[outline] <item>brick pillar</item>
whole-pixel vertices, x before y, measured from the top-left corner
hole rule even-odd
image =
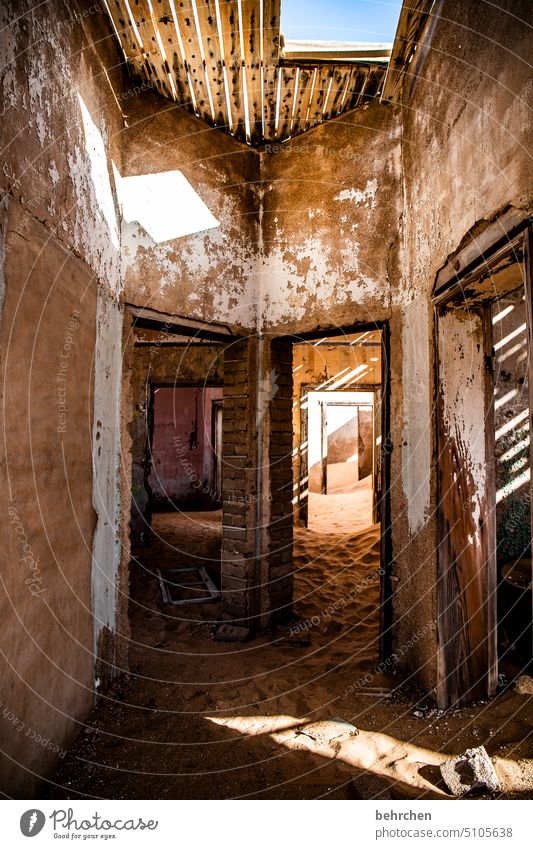
[[[256,339],[246,339],[235,343],[226,349],[224,356],[223,466],[223,519],[221,573],[222,605],[222,617],[241,627],[254,627],[256,553],[256,484],[257,444],[255,422],[257,371]]]
[[[292,486],[292,352],[290,343],[262,338],[252,338],[234,343],[226,350],[224,360],[223,481],[223,524],[221,577],[223,618],[237,625],[259,630],[289,618],[292,611]]]
[[[270,343],[270,378],[273,385],[269,407],[268,424],[269,491],[268,508],[268,617],[271,624],[285,621],[292,616],[293,583],[293,466],[292,462],[293,434],[293,389],[292,366],[292,343],[274,339]]]

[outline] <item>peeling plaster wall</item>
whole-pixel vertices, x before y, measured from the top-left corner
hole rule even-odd
[[[95,388],[93,430],[93,505],[98,518],[93,541],[92,600],[95,657],[99,659],[97,671],[97,688],[107,683],[113,675],[116,655],[112,637],[117,625],[117,610],[127,593],[127,581],[119,573],[121,558],[121,543],[118,531],[121,518],[119,473],[120,455],[120,402],[122,363],[121,341],[123,324],[123,311],[119,304],[100,288],[98,292],[94,376]]]
[[[402,287],[406,300],[416,291],[430,291],[436,274],[448,255],[455,252],[467,233],[479,234],[485,222],[509,205],[530,210],[533,195],[533,177],[529,150],[531,134],[531,103],[533,96],[533,81],[529,62],[533,45],[530,27],[520,21],[531,21],[531,6],[528,0],[507,0],[496,7],[485,3],[462,3],[458,0],[442,0],[437,4],[426,44],[414,60],[404,93],[402,153],[405,195],[405,274]]]
[[[21,728],[51,741],[51,745],[35,743],[3,722],[0,735],[12,762],[6,759],[0,773],[0,786],[10,794],[35,796],[40,776],[48,774],[63,747],[69,743],[92,706],[96,644],[106,660],[112,660],[115,652],[109,629],[115,620],[118,512],[118,390],[120,375],[120,291],[119,234],[111,159],[120,164],[119,138],[123,119],[115,92],[121,90],[121,75],[116,71],[118,53],[98,3],[53,1],[47,4],[3,3],[0,12],[0,93],[3,105],[0,126],[2,207],[9,206],[10,229],[5,245],[6,295],[1,328],[2,368],[7,370],[8,403],[3,406],[6,434],[16,433],[21,444],[6,446],[10,463],[20,454],[15,502],[31,551],[38,555],[47,590],[39,600],[17,584],[21,577],[20,548],[15,537],[5,546],[2,573],[14,610],[24,617],[25,640],[11,614],[5,617],[0,640],[12,667],[2,670],[2,700],[16,716]],[[66,432],[58,418],[58,390],[67,392]],[[31,443],[26,452],[21,431],[27,426]],[[97,626],[91,616],[94,601]]]
[[[119,265],[118,244],[114,236],[111,159],[120,162],[118,135],[122,127],[122,116],[113,88],[120,92],[122,78],[113,69],[117,64],[117,53],[99,5],[86,2],[70,3],[56,0],[24,15],[24,3],[3,3],[0,9],[0,90],[3,102],[0,141],[3,158],[1,189],[20,202],[26,211],[46,225],[56,239],[79,256],[110,289],[117,291]],[[107,171],[102,156],[107,156]]]
[[[530,21],[531,6],[526,0],[491,5],[442,0],[435,5],[427,33],[410,66],[403,91],[402,132],[403,211],[401,221],[400,268],[402,272],[393,293],[394,320],[391,325],[392,417],[403,429],[403,440],[395,443],[392,456],[393,508],[395,512],[393,539],[395,573],[399,580],[395,587],[395,646],[404,646],[420,628],[436,619],[436,523],[435,418],[433,411],[434,322],[426,308],[438,270],[462,243],[479,235],[490,220],[510,205],[529,210],[533,200],[533,172],[527,146],[532,132],[531,105],[533,82],[528,61],[532,51],[531,29],[519,20]],[[419,641],[406,663],[421,685],[430,688],[436,683],[436,630],[432,630]],[[446,410],[453,431],[456,410],[451,399]],[[416,603],[410,586],[414,574],[418,575]],[[423,388],[427,375],[430,388],[429,398]],[[420,402],[416,399],[416,385],[422,386]],[[475,425],[481,430],[482,422],[476,418]]]
[[[259,156],[256,152],[216,129],[210,128],[178,107],[153,94],[126,100],[127,126],[123,134],[123,163],[121,177],[172,171],[180,171],[219,223],[219,227],[157,244],[139,223],[122,223],[122,263],[126,301],[187,317],[224,322],[236,329],[249,329],[255,326],[257,253],[259,242],[259,212],[258,202]],[[180,197],[170,197],[167,215],[180,210]]]
[[[432,371],[430,367],[429,331],[430,307],[426,298],[420,298],[405,306],[402,333],[402,345],[404,354],[402,379],[403,397],[402,486],[406,498],[409,533],[414,536],[422,529],[429,515],[431,493],[430,480],[430,473],[432,454],[432,436],[430,423],[433,410],[431,406],[431,387]]]
[[[392,109],[377,105],[354,111],[281,145],[268,145],[262,156],[263,196],[262,259],[259,293],[260,326],[268,331],[285,332],[344,325],[388,318],[390,314],[390,290],[397,276],[395,246],[401,207],[400,184],[400,134],[397,113]]]

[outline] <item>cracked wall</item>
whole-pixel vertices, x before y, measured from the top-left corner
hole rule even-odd
[[[21,577],[17,531],[5,548],[4,589],[20,606],[29,638],[16,643],[17,623],[10,612],[0,633],[14,669],[4,671],[8,701],[27,728],[48,728],[58,747],[68,743],[91,707],[95,646],[101,661],[97,674],[105,680],[113,662],[124,666],[124,646],[112,638],[113,629],[127,639],[126,591],[129,550],[131,387],[120,384],[123,357],[130,363],[129,341],[121,341],[122,300],[177,315],[226,323],[236,331],[274,335],[388,320],[391,332],[391,432],[395,647],[405,646],[421,626],[435,619],[436,539],[435,519],[434,344],[430,293],[437,271],[466,238],[473,239],[498,212],[511,205],[529,212],[533,190],[527,145],[532,84],[527,63],[526,3],[505,3],[497,10],[449,0],[437,3],[427,38],[411,64],[400,108],[376,104],[329,122],[281,146],[254,151],[149,92],[138,93],[118,68],[119,53],[98,5],[55,1],[40,8],[5,2],[1,10],[2,172],[1,230],[3,250],[2,366],[9,378],[3,407],[9,439],[20,438],[26,471],[20,470],[16,503],[31,552],[40,556],[37,578],[48,579],[53,623],[41,615],[42,606]],[[112,166],[121,179],[179,171],[220,225],[159,243],[138,222],[121,220]],[[46,773],[59,753],[23,745],[24,739],[5,724],[1,731],[8,756],[23,763],[21,770],[8,763],[2,776],[7,786],[32,794],[35,786],[23,769]],[[60,444],[53,380],[67,330],[75,347],[64,375],[66,387],[81,386],[67,413],[69,425]],[[430,690],[436,682],[435,640],[431,634],[410,649],[408,663],[418,682]],[[65,628],[76,642],[76,654],[62,665]],[[67,473],[82,524],[77,526],[61,469]],[[258,374],[251,409],[258,404],[262,377]],[[33,465],[43,477],[36,485],[28,471]],[[60,566],[54,560],[47,538],[48,526]],[[65,717],[52,707],[67,699]],[[40,643],[49,659],[41,665]]]
[[[434,324],[430,299],[437,272],[462,245],[476,240],[490,221],[508,207],[515,207],[529,214],[533,200],[533,182],[528,143],[531,133],[531,102],[533,87],[528,59],[531,52],[530,3],[503,2],[496,7],[445,0],[436,4],[421,47],[411,63],[403,91],[401,148],[403,196],[400,274],[393,295],[393,309],[399,320],[391,323],[391,359],[393,370],[392,416],[404,425],[403,439],[395,444],[392,459],[393,501],[395,513],[393,544],[397,582],[395,586],[395,645],[405,645],[423,622],[436,621],[436,437]],[[408,667],[427,690],[436,684],[436,629],[413,647]],[[455,411],[451,402],[447,409],[447,426],[453,430]],[[470,333],[478,332],[474,318]]]
[[[142,98],[132,98],[127,101],[127,125],[123,133],[123,163],[121,177],[179,171],[219,223],[218,227],[158,243],[140,223],[122,221],[122,269],[126,300],[138,305],[182,316],[226,323],[237,331],[255,327],[256,299],[256,271],[259,230],[258,194],[259,160],[256,152],[150,92]],[[166,214],[170,216],[179,210],[182,200],[178,195],[162,199],[162,204],[168,203]]]

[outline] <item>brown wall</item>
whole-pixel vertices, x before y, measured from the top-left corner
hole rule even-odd
[[[0,90],[2,97],[0,182],[4,223],[5,262],[0,264],[0,291],[6,289],[0,308],[0,363],[3,389],[2,422],[7,480],[2,487],[3,536],[0,641],[2,653],[0,735],[0,788],[9,795],[35,797],[41,776],[47,776],[92,707],[96,640],[107,624],[106,605],[114,609],[114,580],[107,577],[105,558],[92,559],[97,512],[94,507],[92,451],[96,438],[95,467],[109,454],[107,421],[98,423],[94,414],[95,393],[111,415],[112,399],[105,373],[113,372],[106,348],[99,348],[106,324],[97,313],[97,292],[117,309],[119,246],[113,230],[114,201],[105,156],[121,161],[116,139],[123,120],[112,86],[117,87],[117,52],[98,4],[54,1],[34,8],[31,3],[3,3],[0,12]],[[92,590],[100,578],[99,606],[92,618]],[[95,157],[94,138],[100,146]]]
[[[529,212],[533,198],[533,175],[526,147],[532,124],[527,108],[530,80],[527,0],[492,5],[443,0],[436,4],[426,40],[411,63],[400,107],[376,104],[333,120],[275,150],[253,151],[149,92],[139,93],[118,70],[119,52],[98,4],[51,1],[25,16],[21,3],[4,3],[0,12],[3,167],[0,171],[6,291],[1,320],[2,369],[8,368],[4,413],[10,461],[17,463],[15,505],[32,552],[40,555],[47,590],[34,598],[20,579],[20,544],[8,519],[3,576],[29,637],[23,641],[8,599],[0,634],[4,651],[14,666],[3,675],[5,705],[24,723],[19,731],[2,717],[2,748],[40,775],[49,770],[57,753],[23,736],[29,728],[63,746],[91,704],[92,632],[117,627],[127,636],[124,608],[114,622],[115,572],[108,568],[119,549],[112,524],[104,531],[106,509],[122,515],[124,555],[121,590],[126,591],[130,486],[129,459],[124,458],[119,505],[117,475],[121,316],[117,302],[124,284],[126,300],[179,315],[226,322],[236,329],[261,330],[273,335],[380,320],[390,322],[392,501],[396,650],[426,688],[436,685],[435,638],[432,630],[413,638],[436,618],[434,371],[433,316],[429,298],[437,270],[466,240],[475,238],[492,218],[511,204]],[[135,222],[120,226],[111,159],[122,177],[180,170],[220,223],[216,229],[157,244]],[[51,385],[72,304],[85,304],[67,377],[79,390],[69,403],[64,462],[57,438],[57,386]],[[291,478],[284,444],[292,438],[285,421],[290,399],[278,392],[268,429],[265,460],[278,463],[281,486]],[[283,600],[287,597],[290,540],[288,495],[279,528],[265,505],[270,537],[259,545],[280,571]],[[249,350],[237,366],[233,383],[255,388],[245,407],[255,420],[262,386],[278,356],[284,380],[290,383],[288,352],[265,358],[259,375],[248,367]],[[9,793],[32,794],[35,785],[29,775],[7,760],[0,781]],[[93,501],[99,517],[92,589],[97,622],[90,624]],[[104,504],[95,499],[90,450],[92,439],[96,482],[106,483]],[[237,561],[232,593],[246,584]],[[126,426],[131,414],[127,386],[123,387]],[[255,538],[244,552],[251,563],[256,555]],[[126,456],[131,438],[125,427],[121,435]],[[90,398],[95,344],[94,409]],[[246,455],[257,454],[254,434]],[[242,419],[242,409],[234,404],[235,421]],[[260,569],[269,576],[265,554]],[[275,454],[282,433],[282,456]]]
[[[80,100],[84,103],[109,159],[120,165],[119,135],[124,120],[118,101],[122,86],[122,76],[118,68],[118,52],[99,4],[83,0],[76,2],[52,1],[33,10],[30,2],[3,2],[0,12],[2,62],[1,66],[2,118],[0,125],[0,145],[3,161],[0,177],[0,187],[21,204],[28,218],[32,216],[45,224],[57,240],[80,256],[111,289],[117,289],[119,263],[118,246],[111,238],[112,215],[103,214],[105,191],[112,192],[111,168],[107,168],[109,185],[103,187],[95,158],[91,160]]]
[[[226,322],[236,329],[248,329],[255,325],[256,297],[256,266],[259,241],[259,215],[258,202],[259,156],[256,152],[218,130],[211,128],[175,105],[149,92],[141,98],[127,100],[128,120],[122,139],[122,177],[173,171],[180,171],[220,223],[219,227],[157,244],[140,224],[124,222],[122,226],[122,265],[126,301],[187,317]],[[183,203],[179,197],[171,197],[167,215],[182,211]]]
[[[263,251],[260,285],[260,324],[271,332],[300,332],[321,327],[340,327],[388,318],[390,314],[390,293],[397,277],[396,244],[401,205],[400,184],[400,134],[397,113],[392,109],[377,105],[343,115],[342,120],[328,122],[282,145],[267,146],[262,156],[263,198]]]
[[[92,426],[93,354],[95,342],[96,296],[89,269],[50,238],[45,227],[24,217],[17,201],[9,205],[5,283],[0,340],[2,411],[6,476],[1,489],[3,530],[0,644],[2,648],[0,738],[3,752],[0,783],[5,792],[22,796],[33,796],[38,776],[47,774],[59,753],[70,742],[93,703],[93,629],[91,615],[91,555],[95,516],[92,504]]]
[[[392,420],[397,423],[392,455],[393,542],[395,569],[395,647],[410,646],[406,665],[428,689],[435,684],[436,629],[424,632],[412,646],[413,636],[436,618],[435,427],[434,323],[429,299],[437,271],[459,247],[479,237],[486,225],[509,205],[529,211],[533,198],[533,180],[526,140],[531,137],[530,90],[531,29],[522,22],[531,20],[531,8],[527,0],[492,5],[443,0],[435,5],[426,35],[410,66],[402,97],[402,144],[403,193],[401,271],[393,296],[394,319],[391,325]]]

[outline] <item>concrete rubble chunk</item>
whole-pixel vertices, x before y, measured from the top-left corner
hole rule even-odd
[[[440,767],[441,774],[450,792],[456,797],[460,797],[474,790],[495,792],[500,789],[500,782],[485,747],[481,746],[476,748],[466,750],[462,755],[444,762]]]
[[[518,694],[529,695],[533,695],[533,678],[528,675],[523,674],[519,676],[516,680],[514,689]]]

